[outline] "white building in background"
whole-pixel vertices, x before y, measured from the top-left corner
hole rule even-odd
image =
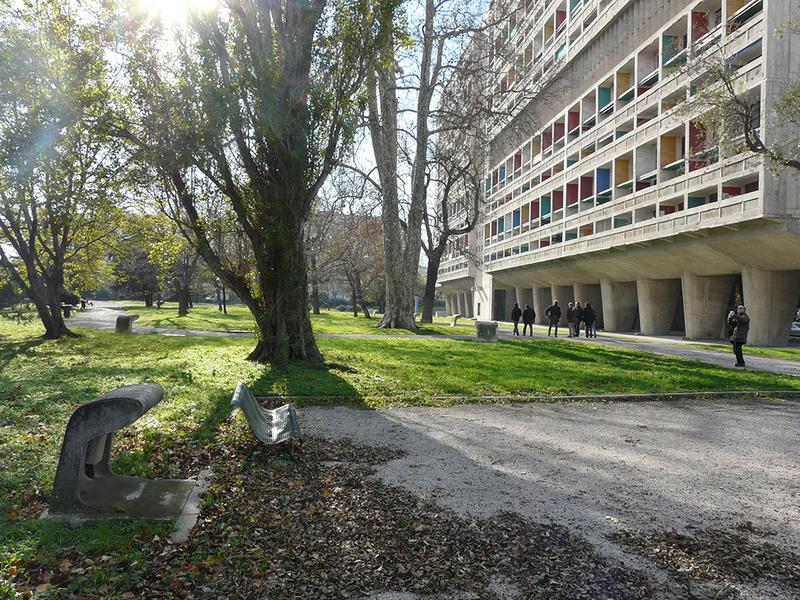
[[[800,0],[521,0],[515,26],[502,27],[500,43],[511,44],[517,56],[506,75],[513,80],[547,78],[557,68],[559,84],[528,107],[542,128],[526,132],[520,121],[495,133],[486,180],[484,221],[475,233],[457,242],[480,260],[471,260],[456,246],[441,266],[439,280],[450,311],[487,320],[507,320],[514,302],[533,305],[540,323],[551,301],[592,301],[606,330],[681,334],[690,339],[722,338],[727,312],[740,292],[751,316],[750,343],[757,345],[784,345],[800,298],[800,177],[790,171],[775,178],[759,158],[749,154],[723,156],[685,108],[695,76],[676,68],[688,58],[724,47],[745,86],[760,98],[761,131],[765,137],[785,134],[767,109],[785,81],[800,78],[800,35],[777,36],[772,33],[790,17],[800,18]]]

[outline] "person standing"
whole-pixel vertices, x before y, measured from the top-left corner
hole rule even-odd
[[[583,312],[583,319],[585,326],[585,330],[586,338],[596,337],[596,329],[595,325],[597,317],[593,307],[590,302],[586,302]]]
[[[736,359],[735,367],[746,367],[742,349],[747,342],[749,331],[750,317],[746,314],[746,310],[745,306],[739,305],[736,312],[731,311],[728,316],[728,322],[730,337]]]
[[[574,337],[580,337],[581,324],[584,319],[584,308],[582,307],[580,302],[576,301],[575,308],[575,318],[574,322],[575,326],[574,331]]]
[[[549,327],[548,328],[548,338],[551,334],[551,332],[555,327],[555,337],[558,337],[558,329],[559,323],[561,316],[561,309],[557,300],[551,306],[546,309],[545,314],[548,318]]]
[[[575,310],[573,302],[569,302],[566,311],[566,318],[569,332],[567,337],[574,337],[574,328]]]
[[[534,310],[530,305],[526,305],[522,315],[524,325],[523,332],[523,336],[528,335],[532,336],[536,317],[536,314]],[[530,333],[528,334],[528,328],[530,328]]]
[[[519,304],[515,302],[511,314],[511,318],[513,322],[514,327],[513,328],[513,335],[519,336],[520,334],[518,329],[518,325],[520,320],[522,316],[522,310],[520,309]]]

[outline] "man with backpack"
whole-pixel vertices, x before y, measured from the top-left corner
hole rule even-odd
[[[511,317],[514,326],[513,331],[513,335],[519,336],[520,334],[518,329],[518,325],[520,320],[522,316],[522,311],[520,308],[518,303],[514,303],[514,306],[511,313]]]
[[[524,325],[523,332],[524,337],[527,333],[529,327],[531,332],[527,335],[533,336],[533,330],[536,317],[536,314],[534,310],[530,305],[526,305],[522,315]]]
[[[558,329],[559,323],[561,316],[561,309],[557,300],[551,306],[546,309],[545,313],[548,318],[549,327],[548,328],[548,338],[551,334],[554,327],[555,329],[555,337],[558,337]]]

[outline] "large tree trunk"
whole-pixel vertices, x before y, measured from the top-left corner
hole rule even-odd
[[[189,311],[189,297],[188,290],[184,288],[181,281],[176,278],[174,283],[178,300],[178,316],[180,317],[187,316]]]
[[[426,274],[426,280],[425,289],[423,297],[423,301],[421,323],[432,324],[435,300],[436,286],[438,278],[438,272],[441,260],[441,255],[437,255],[432,252],[428,254],[428,264]]]
[[[57,322],[53,317],[51,310],[47,303],[35,298],[30,298],[36,308],[40,320],[45,329],[45,333],[43,337],[46,339],[58,339],[67,334],[68,334],[68,330],[62,330]],[[31,296],[35,295],[31,292]]]
[[[145,307],[150,308],[152,308],[153,304],[153,295],[151,291],[145,291],[144,295]]]
[[[49,339],[57,339],[63,336],[74,336],[65,323],[61,306],[61,302],[63,289],[63,266],[59,264],[53,267],[55,273],[48,277],[46,287],[46,293],[52,320],[55,324],[56,335]]]
[[[252,308],[258,326],[259,342],[248,358],[261,363],[270,363],[285,369],[290,361],[304,361],[321,366],[324,361],[313,334],[308,306],[308,281],[307,277],[304,235],[304,223],[290,216],[292,208],[288,205],[286,218],[280,221],[285,226],[280,232],[272,231],[262,238],[264,246],[256,252],[256,256],[263,303]]]
[[[227,294],[226,287],[223,285],[221,288],[222,306],[223,314],[227,315]]]
[[[216,289],[216,298],[218,306],[218,311],[221,312],[223,311],[222,300],[221,295],[221,291],[219,286],[217,286]]]

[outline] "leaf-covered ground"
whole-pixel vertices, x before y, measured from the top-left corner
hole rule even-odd
[[[736,585],[766,583],[785,591],[787,598],[800,598],[800,556],[764,539],[775,532],[755,530],[750,522],[736,525],[733,530],[699,529],[689,533],[669,531],[644,532],[636,530],[622,530],[612,537],[632,552],[646,557],[665,570],[678,581],[683,582],[690,597],[703,598],[732,599],[740,597]]]
[[[122,556],[93,547],[67,546],[46,557],[15,561],[4,569],[12,587],[24,596],[37,590],[52,597],[93,598],[360,598],[371,592],[404,591],[426,594],[457,592],[473,598],[495,598],[490,584],[500,580],[527,598],[586,598],[641,599],[651,597],[650,585],[644,575],[604,563],[588,544],[560,526],[530,522],[508,513],[489,520],[469,520],[399,489],[387,487],[370,477],[370,466],[399,456],[392,449],[359,447],[343,442],[309,439],[294,454],[254,444],[241,421],[225,422],[219,443],[202,453],[213,461],[213,482],[203,499],[201,518],[186,545],[169,544],[162,529],[130,528],[136,550],[126,547]],[[187,466],[179,462],[168,472],[179,473]]]

